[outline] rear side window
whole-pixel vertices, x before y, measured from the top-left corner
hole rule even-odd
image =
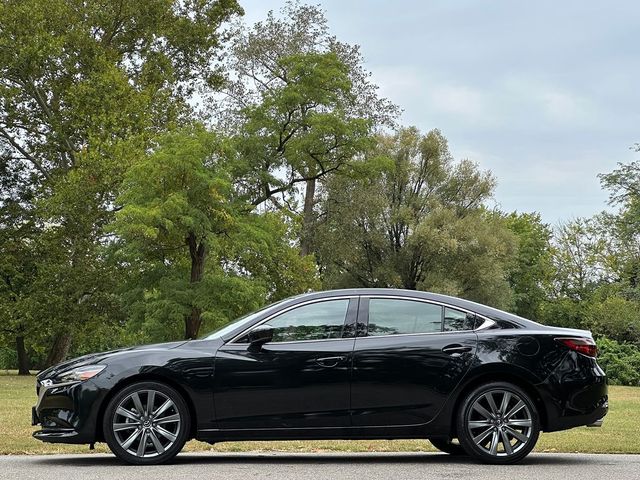
[[[373,336],[440,332],[442,328],[442,318],[443,310],[441,306],[417,301],[394,299],[378,299],[372,298],[369,302],[368,336]]]
[[[446,307],[444,318],[443,331],[454,331],[473,330],[476,326],[476,316],[473,314]]]

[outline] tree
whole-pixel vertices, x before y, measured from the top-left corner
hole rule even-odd
[[[627,165],[621,164],[611,173],[599,175],[603,187],[610,191],[609,204],[619,208],[618,212],[600,214],[601,222],[607,235],[612,252],[611,259],[612,267],[626,287],[627,293],[639,301],[640,279],[640,162],[633,162]],[[636,149],[640,150],[637,144]]]
[[[0,335],[14,345],[16,350],[19,375],[29,375],[30,361],[25,338],[28,337],[30,324],[28,310],[25,300],[31,290],[36,266],[31,244],[38,232],[31,212],[28,207],[30,198],[29,180],[24,170],[12,170],[6,157],[0,160],[0,316],[3,320]]]
[[[516,236],[518,244],[517,254],[512,265],[509,269],[508,281],[513,291],[514,313],[533,320],[539,320],[542,306],[547,297],[553,273],[552,268],[552,250],[551,243],[552,231],[549,226],[543,223],[539,214],[535,213],[525,213],[519,214],[515,212],[505,216],[505,223],[508,229]]]
[[[500,306],[507,305],[510,299],[510,290],[505,278],[508,264],[515,251],[514,238],[499,217],[488,212],[483,205],[491,196],[495,182],[490,173],[481,171],[470,161],[455,162],[449,152],[446,140],[437,129],[422,136],[416,128],[407,128],[394,135],[379,136],[377,147],[355,166],[353,175],[334,176],[328,183],[326,197],[322,203],[322,220],[317,239],[317,255],[327,287],[363,286],[368,287],[393,287],[438,291]]]
[[[166,134],[159,139],[153,152],[133,165],[126,175],[118,202],[124,207],[117,213],[113,229],[122,240],[123,260],[132,265],[139,274],[136,292],[139,299],[132,304],[141,310],[142,320],[166,326],[165,332],[176,332],[171,326],[181,320],[184,326],[184,339],[196,339],[204,320],[213,325],[222,323],[250,308],[256,308],[266,300],[306,290],[313,282],[315,272],[308,261],[290,253],[295,250],[287,243],[286,233],[280,226],[283,221],[251,213],[251,206],[235,195],[224,141],[199,126]],[[288,288],[277,278],[292,273],[296,279]]]
[[[613,172],[599,176],[604,187],[610,191],[610,204],[619,207],[618,212],[602,212],[590,218],[578,218],[561,224],[555,229],[552,241],[552,254],[551,261],[553,274],[548,300],[542,304],[541,315],[543,322],[577,328],[591,328],[597,336],[607,335],[619,340],[626,339],[636,341],[634,308],[639,298],[638,281],[640,277],[640,238],[638,234],[639,220],[638,199],[640,179],[640,167],[636,162],[628,165],[621,165]]]
[[[553,269],[555,269],[554,292],[555,297],[563,297],[577,301],[587,300],[599,286],[614,279],[613,273],[608,267],[606,252],[607,243],[598,222],[598,216],[591,219],[577,218],[568,222],[562,223],[557,227],[554,237]]]
[[[269,201],[278,208],[284,208],[295,214],[299,213],[297,198],[302,198],[302,229],[300,237],[301,255],[310,254],[318,182],[328,175],[342,170],[368,147],[370,134],[377,125],[390,123],[397,113],[397,108],[377,95],[377,87],[370,80],[358,48],[338,41],[330,35],[324,12],[317,7],[288,2],[282,10],[280,19],[270,11],[265,22],[259,22],[249,29],[242,26],[232,44],[229,69],[234,74],[227,86],[227,100],[223,125],[236,135],[238,149],[249,161],[244,187],[253,204],[257,206]]]
[[[28,162],[42,176],[49,179],[74,167],[79,152],[99,148],[109,140],[126,138],[134,134],[162,128],[186,111],[185,98],[200,82],[218,86],[222,80],[218,70],[212,70],[211,57],[215,58],[221,39],[218,29],[222,23],[241,10],[234,0],[191,2],[184,3],[167,0],[155,0],[145,3],[126,1],[112,3],[58,0],[4,1],[0,7],[0,97],[0,138],[5,149],[13,152],[14,162]]]
[[[87,293],[81,281],[88,272],[110,285],[110,271],[101,257],[107,239],[103,230],[113,215],[113,202],[123,173],[134,158],[144,152],[150,139],[169,124],[183,122],[190,108],[186,100],[195,87],[218,87],[222,81],[220,71],[213,62],[225,37],[220,32],[221,24],[242,11],[234,0],[180,2],[168,0],[104,2],[71,0],[10,0],[0,4],[0,151],[14,170],[27,168],[34,194],[32,204],[37,225],[46,226],[45,235],[30,246],[41,245],[43,251],[53,250],[57,254],[44,257],[36,275],[48,273],[54,277],[34,279],[42,285],[59,285],[55,278],[65,278],[69,283],[60,295],[39,295],[39,310],[52,307],[50,301],[57,298],[54,311],[62,315],[50,322],[52,343],[47,362],[56,363],[66,356],[71,344],[72,332],[88,317],[71,315]],[[98,307],[98,303],[82,301],[82,305]]]

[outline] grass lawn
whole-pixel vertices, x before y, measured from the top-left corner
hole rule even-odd
[[[562,432],[542,434],[535,450],[541,452],[626,453],[640,453],[640,388],[611,386],[609,390],[610,402],[610,409],[602,428],[592,428],[582,427]],[[0,372],[0,423],[3,427],[0,454],[89,453],[87,446],[82,445],[78,446],[55,444],[46,444],[32,438],[31,434],[36,428],[30,425],[31,406],[35,404],[35,377],[21,377]],[[184,449],[188,451],[280,451],[303,452],[336,451],[435,451],[429,442],[417,440],[396,440],[392,441],[301,441],[279,442],[243,442],[223,443],[212,446],[203,442],[190,441]],[[105,444],[96,444],[96,451],[101,452],[108,451]]]

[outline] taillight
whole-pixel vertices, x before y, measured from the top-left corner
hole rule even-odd
[[[577,352],[585,355],[591,357],[596,357],[598,352],[597,347],[593,339],[589,338],[572,338],[564,337],[562,338],[556,338],[555,340],[560,343]]]

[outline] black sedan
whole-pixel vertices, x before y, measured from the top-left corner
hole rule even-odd
[[[170,461],[192,437],[210,443],[234,440],[341,439],[428,439],[439,449],[452,454],[467,454],[483,462],[505,464],[520,461],[532,450],[541,431],[549,432],[585,425],[599,426],[608,409],[606,377],[596,361],[596,348],[590,332],[544,326],[496,309],[452,297],[413,291],[382,289],[355,289],[312,293],[290,298],[248,315],[202,339],[131,348],[81,357],[41,372],[37,378],[38,401],[32,412],[33,424],[43,425],[33,436],[45,442],[92,444],[104,440],[117,457],[132,464],[155,464]]]

